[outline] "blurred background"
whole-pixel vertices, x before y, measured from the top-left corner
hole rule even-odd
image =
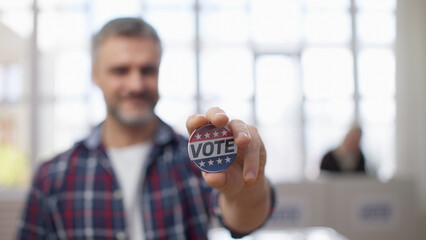
[[[288,207],[298,205],[302,221],[282,223],[292,227],[318,225],[332,227],[349,236],[363,227],[362,223],[353,226],[348,219],[342,228],[316,219],[311,210],[315,208],[308,200],[296,200],[305,197],[312,200],[315,196],[305,195],[335,184],[334,180],[321,180],[319,166],[323,154],[339,144],[352,124],[359,123],[363,128],[362,148],[367,161],[367,174],[380,190],[367,188],[373,184],[361,181],[359,191],[376,192],[386,188],[380,197],[368,195],[353,204],[359,207],[366,198],[370,204],[374,200],[397,196],[387,202],[395,219],[386,219],[389,228],[367,229],[363,239],[394,229],[409,219],[409,227],[397,231],[415,232],[414,236],[421,240],[420,226],[426,224],[426,108],[426,28],[426,1],[415,0],[187,0],[1,0],[0,5],[0,211],[19,208],[31,179],[31,174],[41,162],[68,148],[76,141],[82,138],[106,116],[102,93],[91,81],[90,37],[106,22],[116,17],[133,16],[143,17],[157,29],[163,41],[165,50],[160,75],[160,100],[155,111],[162,118],[184,134],[186,117],[195,113],[202,113],[211,106],[220,106],[233,118],[239,118],[258,127],[264,140],[268,153],[267,174],[276,185],[303,190]],[[318,192],[324,201],[331,196],[338,196],[354,182],[344,179],[341,186]],[[0,219],[0,235],[13,228],[17,210]],[[287,213],[282,213],[281,221],[289,221]],[[396,236],[391,232],[384,236]]]

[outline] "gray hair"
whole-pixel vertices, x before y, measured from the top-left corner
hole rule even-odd
[[[92,61],[96,60],[97,53],[100,46],[104,41],[110,37],[114,36],[137,37],[142,37],[151,38],[156,41],[159,45],[161,50],[161,41],[155,29],[147,22],[140,18],[118,18],[111,21],[104,25],[102,29],[92,37],[91,53],[92,57]]]

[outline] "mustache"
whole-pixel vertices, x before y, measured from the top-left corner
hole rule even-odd
[[[151,94],[146,92],[131,92],[127,94],[121,96],[120,99],[124,100],[129,99],[136,99],[153,100],[154,98],[155,97]]]

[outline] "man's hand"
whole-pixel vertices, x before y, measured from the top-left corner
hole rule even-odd
[[[270,186],[264,175],[264,170],[266,162],[266,151],[263,143],[255,127],[246,125],[242,120],[233,120],[229,122],[229,118],[221,108],[212,108],[207,111],[206,115],[194,115],[188,118],[187,123],[187,128],[189,135],[196,129],[208,123],[211,123],[218,128],[222,128],[228,125],[232,130],[238,150],[236,158],[231,166],[224,171],[219,173],[210,173],[202,172],[205,181],[211,186],[221,192],[219,203],[222,211],[222,215],[225,223],[232,229],[239,232],[249,232],[260,226],[265,220],[269,214],[270,210]]]

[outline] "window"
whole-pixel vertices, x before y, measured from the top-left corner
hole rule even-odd
[[[393,45],[395,38],[395,0],[368,1],[364,0],[288,0],[238,0],[234,1],[216,0],[92,0],[69,1],[37,0],[39,11],[35,12],[31,0],[14,0],[0,2],[0,38],[10,34],[9,43],[26,45],[28,50],[20,57],[0,60],[0,119],[2,143],[7,142],[14,148],[23,168],[14,170],[21,173],[69,147],[75,141],[84,137],[90,129],[105,117],[105,109],[102,94],[90,80],[90,36],[108,20],[119,16],[142,16],[156,27],[163,40],[165,48],[159,82],[161,98],[156,110],[159,116],[184,134],[186,117],[197,112],[203,112],[211,106],[221,106],[234,118],[240,118],[258,127],[267,147],[269,159],[266,171],[274,182],[295,181],[305,178],[312,179],[318,177],[320,157],[328,150],[337,145],[353,122],[358,120],[364,128],[363,146],[369,165],[381,179],[389,179],[395,172],[394,136],[395,122],[395,59]],[[37,32],[37,62],[25,62],[21,59],[31,59],[32,33]],[[7,185],[9,180],[2,180],[0,171],[0,185]],[[28,87],[36,80],[38,85],[34,88]],[[36,104],[31,103],[31,96],[36,96]],[[34,29],[33,17],[35,13],[37,21]],[[2,56],[8,49],[1,48]],[[31,117],[37,118],[33,126]],[[6,163],[0,160],[0,168]],[[31,131],[34,126],[38,131]]]
[[[30,124],[29,115],[29,93],[28,84],[29,56],[26,50],[29,46],[27,40],[30,36],[32,31],[32,25],[31,21],[32,15],[28,1],[21,0],[9,2],[2,1],[0,4],[0,105],[0,189],[19,188],[27,186],[30,174],[30,133],[29,128]]]

